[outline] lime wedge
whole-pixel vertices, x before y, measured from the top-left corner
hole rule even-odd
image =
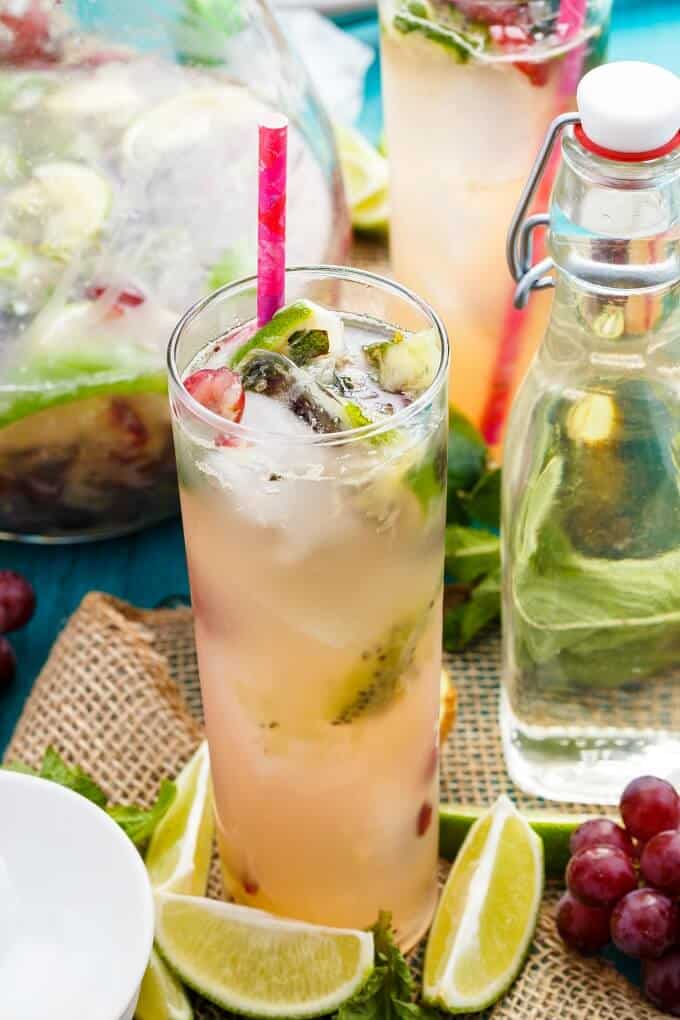
[[[15,215],[37,218],[43,225],[41,251],[54,257],[65,258],[100,232],[108,217],[112,204],[112,188],[104,176],[88,167],[77,163],[53,162],[36,167],[30,180],[12,191],[7,198],[8,206]]]
[[[288,1018],[316,1017],[333,1012],[361,988],[373,971],[373,934],[358,931],[326,928],[280,919],[250,908],[209,899],[161,893],[156,896],[156,940],[161,953],[183,981],[208,999],[227,1010],[248,1016]]]
[[[177,794],[169,810],[154,832],[146,856],[146,864],[152,884],[156,889],[200,896],[206,891],[210,865],[214,827],[208,746],[204,741],[176,779]]]
[[[388,165],[386,159],[356,130],[345,125],[335,124],[335,131],[343,177],[353,225],[357,230],[380,233],[386,231],[388,222]]]
[[[200,144],[231,124],[241,123],[246,125],[262,112],[263,107],[251,98],[242,87],[225,84],[218,87],[190,91],[163,101],[140,115],[129,126],[122,138],[121,150],[124,159],[129,165],[169,156],[176,149],[187,149]]]
[[[291,356],[290,342],[292,338],[319,331],[326,334],[328,352],[333,355],[339,355],[344,350],[344,323],[341,316],[332,310],[305,299],[300,299],[282,308],[274,314],[270,321],[256,331],[250,339],[236,350],[230,361],[232,369],[240,364],[252,350],[270,351]]]
[[[387,234],[389,227],[389,189],[385,188],[351,208],[351,212],[353,228],[359,233],[381,235]]]
[[[424,967],[423,996],[426,1001],[453,1013],[481,1011],[501,997],[519,973],[535,929],[543,888],[543,854],[541,841],[506,797],[502,797],[471,828],[456,859],[443,892],[428,940]]]
[[[570,837],[577,827],[591,816],[586,815],[550,813],[539,811],[523,811],[523,816],[542,841],[543,845],[545,873],[548,878],[562,878],[570,856],[569,845]],[[439,813],[440,835],[440,853],[445,859],[454,860],[460,849],[470,829],[487,810],[473,805],[449,804],[441,804]]]
[[[193,1011],[181,984],[168,968],[154,948],[142,982],[140,995],[135,1013],[136,1020],[193,1020]]]

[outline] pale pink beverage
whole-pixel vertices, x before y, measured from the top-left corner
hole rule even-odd
[[[252,280],[227,288],[189,312],[176,331],[170,350],[171,400],[201,680],[214,781],[221,854],[227,890],[238,902],[317,923],[365,928],[374,923],[380,910],[391,910],[401,945],[412,945],[429,924],[436,897],[439,681],[441,666],[441,606],[445,504],[448,346],[442,325],[425,304],[397,286],[360,271],[320,268],[287,271],[288,294],[299,302],[282,313],[280,336],[274,331],[235,365],[235,354],[254,331],[255,294]],[[234,421],[226,421],[207,405],[193,381],[218,376],[229,365],[245,390]],[[305,361],[293,352],[299,338],[325,343],[322,353]]]

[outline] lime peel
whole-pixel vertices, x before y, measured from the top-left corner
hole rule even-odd
[[[544,811],[522,811],[523,816],[533,830],[541,839],[543,843],[545,873],[547,878],[562,878],[570,856],[569,843],[572,834],[584,821],[593,816],[584,814],[553,813]],[[441,804],[439,812],[440,855],[446,859],[453,861],[458,853],[470,829],[488,809],[468,804]]]

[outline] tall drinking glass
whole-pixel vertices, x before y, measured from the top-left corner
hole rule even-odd
[[[201,681],[214,784],[221,857],[227,891],[239,902],[316,923],[364,928],[374,923],[380,910],[391,911],[401,945],[412,946],[430,922],[436,896],[439,680],[441,665],[441,607],[445,512],[448,344],[443,324],[424,302],[399,286],[366,272],[336,267],[288,269],[288,297],[311,299],[342,315],[346,344],[362,344],[395,336],[395,330],[432,330],[439,354],[434,381],[418,398],[396,405],[387,423],[320,435],[278,402],[247,391],[245,415],[238,425],[213,413],[194,400],[182,382],[208,354],[248,334],[257,309],[253,278],[228,286],[192,308],[179,323],[169,347],[171,405]]]
[[[552,118],[575,107],[575,90],[582,73],[604,59],[612,0],[380,0],[382,71],[391,180],[391,252],[395,276],[422,295],[440,312],[451,334],[456,336],[456,370],[451,379],[451,400],[474,420],[491,444],[499,445],[511,399],[545,331],[551,299],[544,293],[522,313],[512,308],[513,284],[505,264],[505,241],[508,225],[538,147]],[[545,209],[551,178],[549,174],[538,205]]]

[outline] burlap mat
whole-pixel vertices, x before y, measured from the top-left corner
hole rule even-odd
[[[89,771],[113,799],[150,803],[162,777],[175,775],[201,740],[201,706],[190,609],[140,611],[103,594],[88,594],[57,641],[27,703],[4,758],[38,766],[46,746],[52,742],[68,761]],[[603,959],[586,960],[565,950],[554,929],[554,909],[559,893],[557,885],[547,891],[535,940],[525,969],[511,992],[486,1015],[494,1020],[652,1020],[662,1015],[642,1000],[637,990]],[[472,649],[449,660],[458,689],[459,709],[456,725],[442,753],[442,799],[487,805],[502,792],[510,793],[520,806],[537,806],[512,787],[504,769],[496,722],[499,672],[498,634],[492,632]],[[226,1015],[196,999],[196,1020],[215,1020]],[[215,866],[210,885],[210,894],[220,896],[219,870]]]

